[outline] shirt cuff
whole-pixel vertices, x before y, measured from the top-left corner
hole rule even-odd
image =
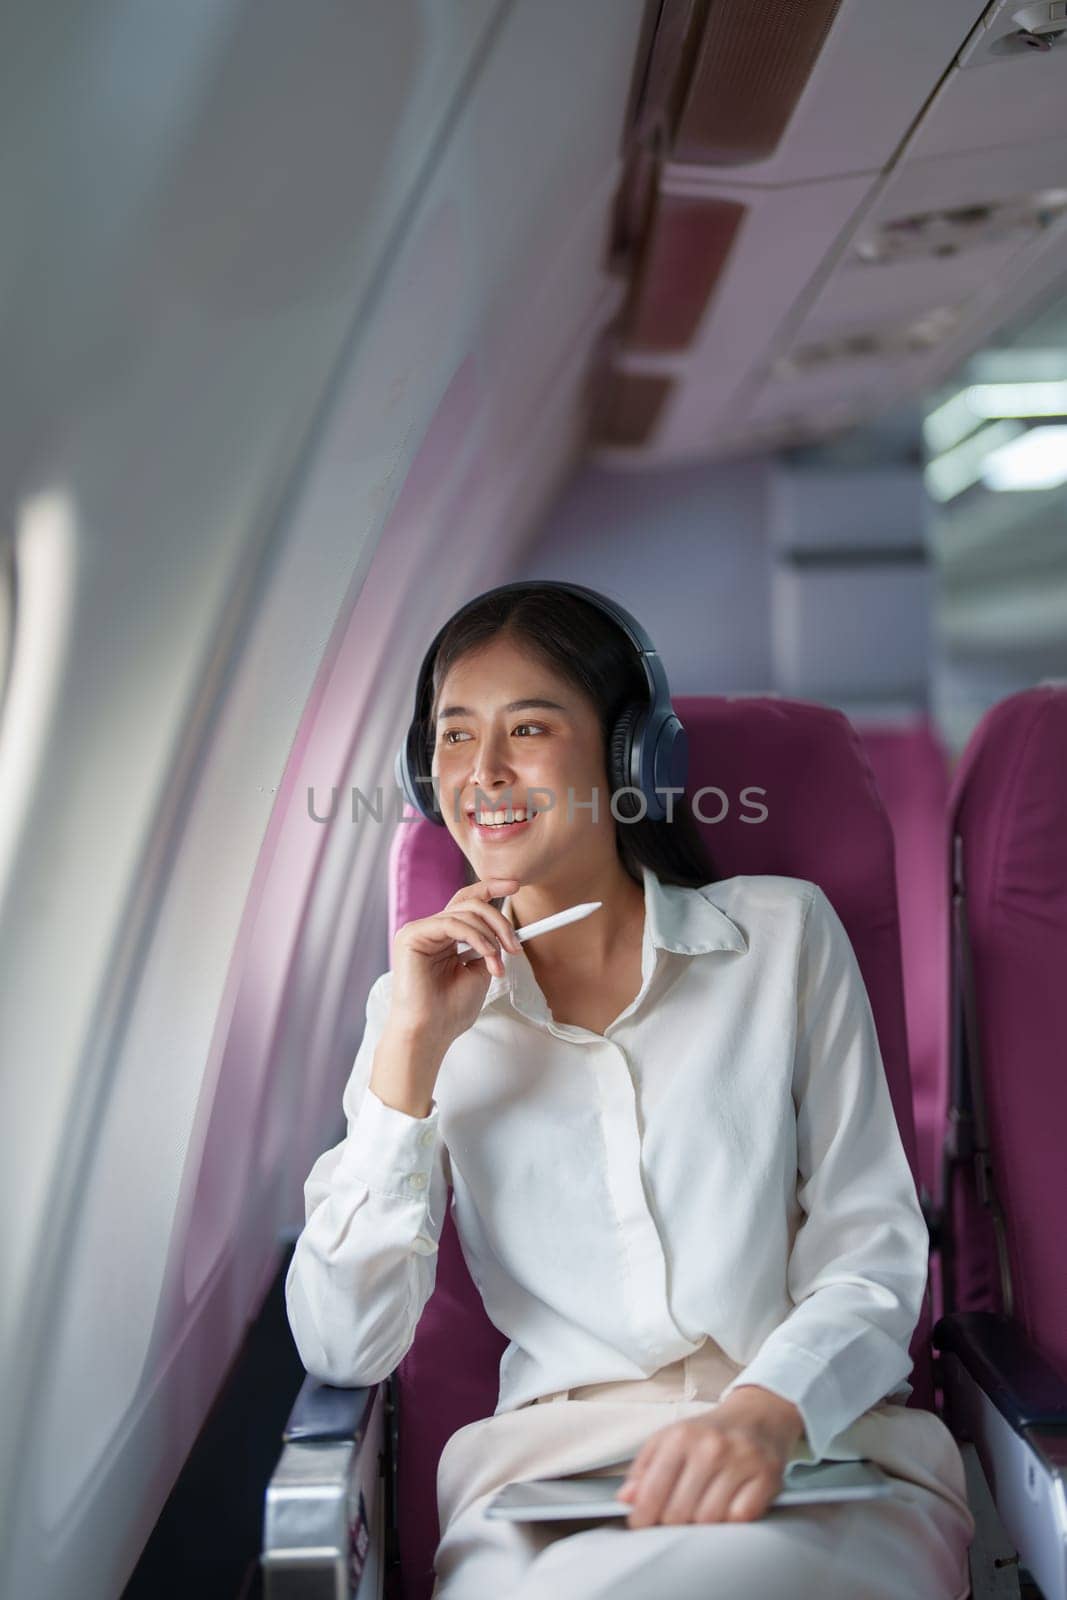
[[[344,1181],[361,1183],[371,1190],[385,1195],[428,1203],[431,1177],[438,1141],[439,1107],[434,1099],[428,1116],[417,1118],[386,1104],[368,1085],[353,1128],[346,1142],[334,1176]]]
[[[773,1349],[765,1348],[720,1392],[720,1402],[733,1390],[743,1385],[752,1384],[765,1388],[796,1405],[804,1421],[804,1436],[795,1447],[796,1459],[815,1462],[821,1460],[827,1447],[842,1429],[834,1379],[827,1365],[800,1346],[778,1341]]]

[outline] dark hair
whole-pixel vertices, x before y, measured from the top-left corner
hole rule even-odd
[[[451,667],[461,656],[499,637],[512,637],[577,688],[595,707],[600,721],[605,773],[609,773],[609,734],[621,709],[633,699],[647,704],[648,684],[630,641],[610,618],[580,596],[546,588],[485,597],[451,622],[442,636],[434,661],[429,729],[425,732],[429,748],[442,686]],[[671,822],[639,818],[640,799],[626,792],[614,803],[617,816],[634,820],[616,821],[616,845],[622,865],[638,884],[643,883],[641,868],[647,865],[662,883],[698,888],[718,879],[686,795],[675,796]],[[478,881],[468,860],[467,882]]]

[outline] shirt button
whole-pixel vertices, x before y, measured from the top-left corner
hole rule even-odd
[[[428,1146],[433,1143],[435,1135],[433,1130],[428,1129],[421,1132],[419,1138],[419,1142],[424,1146]]]
[[[409,1175],[409,1181],[414,1188],[424,1188],[427,1182],[427,1178],[425,1174],[421,1172],[417,1172]]]

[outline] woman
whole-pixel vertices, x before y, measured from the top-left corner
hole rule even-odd
[[[426,748],[444,822],[469,862],[471,880],[438,914],[406,923],[368,1000],[366,1033],[344,1096],[348,1137],[316,1162],[305,1188],[307,1217],[286,1282],[289,1319],[305,1367],[328,1382],[373,1384],[405,1355],[436,1279],[436,1252],[450,1182],[459,1239],[491,1320],[508,1335],[495,1414],[456,1431],[440,1458],[436,1600],[728,1595],[950,1600],[969,1594],[966,1552],[974,1532],[959,1449],[936,1415],[901,1405],[927,1272],[928,1235],[894,1117],[866,989],[845,930],[822,891],[806,880],[759,875],[718,881],[683,796],[669,820],[651,821],[624,786],[612,735],[619,714],[649,693],[633,643],[594,603],[555,588],[503,588],[467,605],[438,640]],[[514,1479],[627,1469],[629,1516],[612,1522],[512,1524],[483,1516],[497,1488]],[[789,1460],[873,1458],[895,1479],[893,1500],[773,1509]],[[514,930],[560,909],[598,899],[598,913],[521,946]],[[467,965],[455,953],[460,939],[477,953]]]

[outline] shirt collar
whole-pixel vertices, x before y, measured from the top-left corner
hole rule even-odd
[[[655,966],[657,949],[683,954],[702,954],[718,951],[747,952],[749,942],[739,926],[713,902],[714,883],[698,888],[661,883],[654,870],[642,865],[645,905],[645,919],[642,953],[643,988],[647,985]],[[502,951],[505,973],[491,979],[483,1004],[483,1009],[505,994],[527,1003],[519,1008],[543,1014],[544,999],[524,951],[513,953]],[[504,917],[513,922],[510,895],[500,904]]]

